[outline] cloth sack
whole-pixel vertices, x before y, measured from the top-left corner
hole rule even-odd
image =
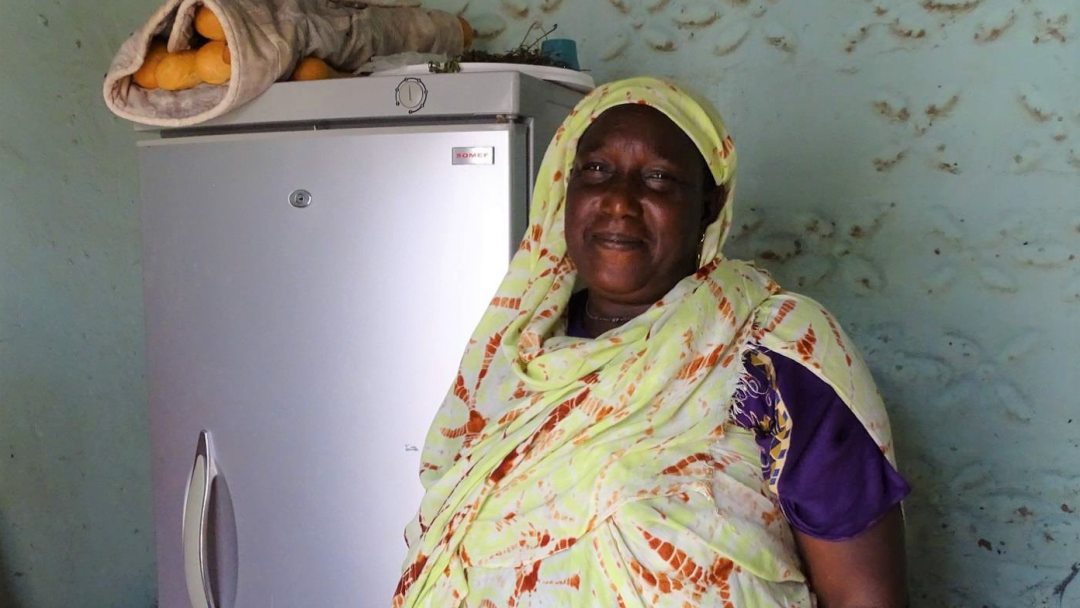
[[[328,0],[169,0],[120,47],[105,77],[103,92],[108,108],[122,118],[145,124],[166,127],[192,126],[222,115],[258,96],[275,82],[291,74],[300,59],[317,55],[339,70],[352,73],[376,56],[406,52],[441,53],[455,57],[463,52],[463,30],[455,14],[386,2],[335,2]],[[134,84],[131,77],[143,63],[152,38],[168,35],[168,51],[175,52],[191,48],[196,10],[203,4],[215,13],[222,25],[231,54],[232,77],[223,85],[202,84],[184,91],[146,90]]]

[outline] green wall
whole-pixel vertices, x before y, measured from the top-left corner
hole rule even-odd
[[[495,50],[517,44],[533,20],[579,41],[582,64],[600,81],[641,73],[672,76],[709,94],[724,111],[740,151],[738,231],[732,253],[760,259],[784,284],[818,298],[834,309],[869,358],[893,414],[902,466],[917,490],[907,506],[913,606],[992,607],[1080,606],[1080,583],[1068,578],[1080,556],[1080,340],[1080,14],[1073,0],[435,0],[427,4],[465,14],[477,27],[481,45]],[[100,99],[100,82],[112,52],[151,12],[153,3],[130,0],[105,3],[0,1],[0,607],[153,606],[154,586],[134,139],[130,126],[109,116]]]
[[[137,171],[132,128],[107,112],[101,98],[101,81],[114,50],[153,8],[142,0],[90,3],[65,0],[38,2],[4,0],[0,2],[0,531],[0,607],[151,607],[155,593],[148,432],[144,362]]]

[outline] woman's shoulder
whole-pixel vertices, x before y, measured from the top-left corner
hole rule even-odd
[[[772,295],[782,291],[780,286],[765,269],[758,266],[752,261],[729,258],[719,258],[699,271],[699,279],[707,276],[715,281],[725,292],[736,291],[744,296],[755,309]]]
[[[767,297],[756,309],[752,319],[752,343],[784,357],[803,367],[831,387],[856,416],[891,462],[895,463],[890,428],[884,404],[868,367],[855,344],[836,319],[822,304],[807,296],[780,290]]]
[[[826,324],[837,324],[834,316],[819,302],[812,297],[787,290],[774,279],[769,271],[761,267],[751,260],[731,259],[725,258],[717,269],[722,278],[728,281],[739,281],[757,288],[758,292],[758,303],[755,309],[754,319],[756,323],[763,321],[762,325],[768,325],[769,321],[781,322],[798,309],[797,316],[806,320],[820,321]]]

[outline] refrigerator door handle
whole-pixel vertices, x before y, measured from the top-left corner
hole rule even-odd
[[[211,588],[207,564],[206,543],[207,523],[211,485],[216,473],[212,455],[209,431],[200,431],[194,464],[190,477],[186,494],[182,529],[185,575],[188,593],[192,608],[216,608]]]

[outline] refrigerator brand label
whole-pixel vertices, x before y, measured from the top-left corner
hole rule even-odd
[[[494,147],[454,147],[452,150],[452,165],[490,165],[494,164]]]

